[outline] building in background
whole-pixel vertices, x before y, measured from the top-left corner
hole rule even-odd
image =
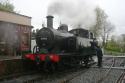
[[[19,55],[24,51],[29,51],[31,47],[31,30],[33,27],[31,25],[31,17],[26,16],[15,13],[9,12],[0,11],[0,55]]]

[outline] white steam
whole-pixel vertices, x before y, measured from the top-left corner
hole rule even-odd
[[[95,24],[96,15],[95,14],[94,10],[96,7],[96,0],[55,0],[54,2],[49,5],[48,10],[48,14],[51,15],[58,16],[61,21],[61,23],[65,23],[72,26],[72,28],[77,28],[78,25],[81,25],[83,27],[90,27]]]

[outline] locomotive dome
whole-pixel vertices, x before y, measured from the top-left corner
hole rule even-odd
[[[66,24],[61,24],[60,27],[68,27],[68,25]]]
[[[59,28],[57,29],[59,30],[68,31],[68,25],[66,24],[60,24]]]

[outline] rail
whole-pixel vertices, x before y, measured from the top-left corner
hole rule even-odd
[[[34,74],[39,72],[37,71],[25,71],[27,72],[23,72],[14,74],[2,76],[0,77],[0,81],[1,81],[14,78],[17,77],[24,76],[25,75],[29,75]]]
[[[102,81],[106,79],[108,76],[111,70],[115,63],[115,59],[113,57],[113,61],[111,62],[113,62],[111,66],[109,68],[104,76],[105,77],[100,78],[97,82],[98,83],[102,83]]]
[[[123,81],[125,74],[125,70],[124,70],[120,77],[119,76],[118,81],[117,79],[115,83],[125,83]]]
[[[81,75],[87,71],[88,70],[83,70],[78,73],[78,71],[73,74],[65,79],[62,80],[58,83],[67,83],[76,77]]]
[[[65,79],[62,80],[58,83],[67,83],[74,79],[75,78],[79,76],[80,76],[88,71],[88,67],[87,70],[85,67],[84,69],[84,65],[83,68],[82,68],[78,71],[74,72],[69,76]],[[88,65],[92,65],[96,63],[94,61],[93,63],[89,63]]]
[[[115,83],[123,83],[123,80],[125,76],[125,64],[121,67],[119,67],[115,66],[116,60],[116,58],[125,58],[125,56],[103,56],[106,57],[113,58],[111,66],[105,66],[101,67],[104,69],[108,69],[104,76],[97,81],[97,83],[101,83],[106,79],[107,79],[109,75],[111,70],[114,69],[116,69],[123,70],[122,74],[120,76],[116,81]],[[122,64],[122,62],[119,63]]]
[[[109,57],[114,58],[112,57],[117,58],[125,58],[125,56],[119,56],[107,55],[102,56],[105,57]]]
[[[112,69],[124,70],[122,74],[120,72],[121,76],[119,74],[120,77],[116,80],[115,78],[116,82],[114,83],[122,83],[123,79],[123,78],[125,75],[125,67],[123,66],[118,67],[117,65],[118,64],[119,65],[120,63],[121,65],[123,61],[121,61],[120,60],[121,59],[118,59],[120,62],[118,63],[118,62],[117,59],[117,58],[123,58],[122,60],[124,59],[125,57],[124,58],[122,57],[121,56],[113,57],[109,56],[111,57],[110,60],[112,63],[110,63],[110,66],[103,66],[102,68],[98,68],[99,71],[103,70],[101,69],[106,69],[103,75],[103,77],[100,76],[98,80],[96,80],[96,83],[101,83],[107,79],[110,79],[107,77],[111,76],[108,74],[111,74]],[[62,79],[61,77],[61,81],[60,79],[58,83],[67,83],[71,81],[79,76],[83,76],[81,75],[85,73],[89,70],[85,68],[79,68],[78,70],[74,69],[74,70],[69,69],[69,71],[66,70],[66,72],[61,72],[59,73],[61,76],[62,73],[68,73],[66,75],[64,74],[65,78]],[[21,82],[25,83],[34,83],[38,81],[42,81],[44,77],[38,76],[30,79],[26,79]],[[99,72],[100,74],[101,76],[101,72]],[[58,75],[57,73],[56,77]],[[92,66],[91,68],[93,68]]]

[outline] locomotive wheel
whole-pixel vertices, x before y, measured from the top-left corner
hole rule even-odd
[[[46,62],[45,62],[43,66],[44,71],[47,72],[54,72],[55,70],[55,64],[53,63],[48,62],[50,63]]]
[[[88,62],[89,64],[89,57],[85,57],[84,60],[85,67],[88,68],[89,67]]]

